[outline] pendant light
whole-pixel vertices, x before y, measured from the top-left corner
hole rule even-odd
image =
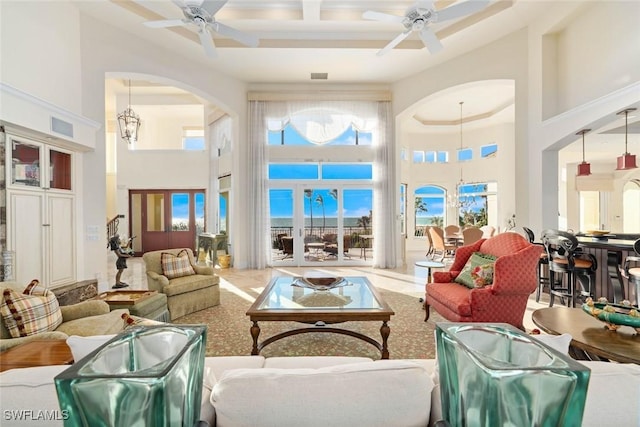
[[[457,185],[454,193],[450,194],[447,198],[447,206],[454,208],[459,209],[463,207],[463,203],[460,192],[461,189],[464,184],[463,177],[463,167],[460,163],[460,179]],[[459,124],[460,128],[460,150],[464,149],[463,148],[463,137],[462,128],[463,118],[462,107],[464,102],[459,102],[460,108],[460,120]]]
[[[138,132],[141,124],[139,116],[131,109],[131,79],[128,82],[128,93],[129,97],[128,107],[121,113],[117,116],[120,133],[121,138],[130,144],[135,143],[138,139]]]
[[[625,114],[625,151],[622,156],[617,157],[617,170],[627,170],[637,168],[636,161],[636,156],[629,153],[627,148],[628,140],[628,113],[636,110],[636,108],[629,108],[624,110],[617,113],[618,115]]]
[[[583,129],[576,133],[576,135],[582,135],[582,163],[578,164],[577,171],[577,176],[587,176],[591,174],[590,167],[590,163],[585,161],[585,139],[584,135],[592,130],[590,129]]]

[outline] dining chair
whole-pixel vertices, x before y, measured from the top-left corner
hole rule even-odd
[[[538,303],[544,290],[544,287],[549,285],[549,276],[544,274],[548,267],[549,261],[547,253],[543,252],[540,256],[537,267],[537,286],[535,299]],[[535,235],[533,231],[529,228],[523,227],[526,236],[530,243],[535,244],[542,245],[542,243],[535,243]]]
[[[541,240],[547,253],[549,265],[549,286],[550,300],[549,307],[553,306],[555,297],[559,296],[564,303],[565,298],[568,307],[575,307],[577,299],[595,298],[593,292],[595,287],[596,273],[598,267],[596,258],[591,254],[581,252],[578,247],[578,241],[575,235],[564,231],[549,229],[542,232]],[[577,290],[579,284],[581,289]]]
[[[457,248],[457,246],[452,244],[446,243],[444,235],[444,230],[440,227],[433,226],[429,228],[429,233],[431,237],[433,244],[434,252],[434,256],[439,253],[441,256],[440,261],[444,260],[445,257],[450,257],[454,255]]]
[[[483,231],[483,238],[489,238],[495,235],[495,227],[487,225],[483,226],[479,228]]]
[[[482,230],[476,227],[468,227],[462,230],[463,239],[462,243],[463,247],[471,244],[474,243],[482,238],[483,234]]]
[[[433,258],[434,254],[434,246],[432,238],[429,230],[432,226],[426,226],[425,228],[426,238],[427,236],[428,249],[426,255],[426,257],[431,258]]]
[[[640,306],[640,239],[636,239],[633,245],[633,248],[635,252],[635,256],[627,256],[625,260],[624,267],[625,274],[628,280],[630,285],[634,283],[636,290],[636,301],[635,305]],[[630,268],[632,263],[634,263],[634,267]]]

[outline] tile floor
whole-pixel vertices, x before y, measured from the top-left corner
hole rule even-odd
[[[329,267],[313,266],[312,269],[343,276],[358,275],[368,277],[371,282],[378,287],[415,296],[417,305],[419,298],[423,296],[426,279],[426,269],[414,265],[415,261],[425,260],[424,252],[420,251],[408,253],[405,265],[392,269],[376,269],[369,267]],[[221,287],[244,295],[248,298],[252,298],[242,290],[250,289],[258,290],[266,285],[272,277],[285,274],[291,274],[300,275],[310,267],[286,267],[270,268],[262,270],[243,270],[231,268],[223,269],[216,267],[216,272],[221,278]],[[130,285],[128,289],[147,289],[145,267],[142,258],[136,257],[127,260],[128,268],[124,271],[121,280]],[[536,303],[533,294],[529,299],[524,321],[524,326],[529,330],[536,327],[531,320],[531,313],[536,309],[546,307],[547,304]],[[116,257],[111,252],[107,263],[114,268],[109,273],[107,281],[99,281],[99,292],[103,292],[109,289],[115,282],[115,263]]]

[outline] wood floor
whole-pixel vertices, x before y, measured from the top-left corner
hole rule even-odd
[[[259,289],[264,287],[272,277],[282,275],[301,275],[310,269],[317,270],[341,276],[366,276],[375,286],[416,297],[416,304],[419,304],[418,300],[423,296],[426,279],[426,269],[414,265],[415,261],[425,260],[425,254],[421,251],[407,253],[406,264],[394,269],[375,269],[371,267],[324,267],[320,266],[306,267],[286,267],[270,268],[262,270],[243,270],[231,268],[225,269],[216,268],[216,272],[221,278],[221,286],[236,292],[242,293],[247,289]],[[127,289],[147,289],[145,269],[142,258],[127,258],[127,268],[120,279],[131,286]],[[112,268],[106,280],[99,280],[99,292],[103,292],[111,288],[115,281],[116,270],[115,265],[116,257],[110,252],[108,262]],[[527,331],[536,327],[531,320],[531,314],[536,309],[546,307],[547,304],[536,303],[533,293],[529,300],[524,320],[524,325]]]

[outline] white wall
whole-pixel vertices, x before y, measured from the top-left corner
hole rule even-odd
[[[80,114],[82,103],[80,33],[77,8],[69,2],[4,1],[0,3],[1,28],[0,47],[2,58],[0,62],[0,77],[2,82],[27,92],[34,96],[56,105],[61,108]]]
[[[107,216],[106,201],[106,177],[105,122],[114,118],[105,118],[105,77],[154,77],[191,92],[228,112],[235,122],[234,137],[240,143],[246,139],[244,126],[238,126],[237,121],[246,122],[246,86],[232,78],[207,70],[195,63],[179,60],[180,52],[171,52],[130,36],[108,25],[79,13],[71,2],[0,2],[2,24],[1,35],[2,58],[1,65],[1,81],[102,124],[96,135],[95,150],[83,154],[78,173],[78,280],[106,277],[106,270],[114,268],[107,261],[105,220]],[[85,230],[95,226],[103,232],[98,241],[87,240]],[[189,171],[193,162],[200,164],[200,158],[178,163]],[[180,180],[184,173],[176,170],[175,174],[167,173],[166,163],[162,163],[166,174]],[[242,223],[247,212],[237,208],[237,220]],[[237,191],[242,192],[243,179],[236,180]],[[238,229],[239,241],[244,242],[243,229]],[[233,246],[242,251],[242,243]],[[209,185],[207,176],[204,182]]]

